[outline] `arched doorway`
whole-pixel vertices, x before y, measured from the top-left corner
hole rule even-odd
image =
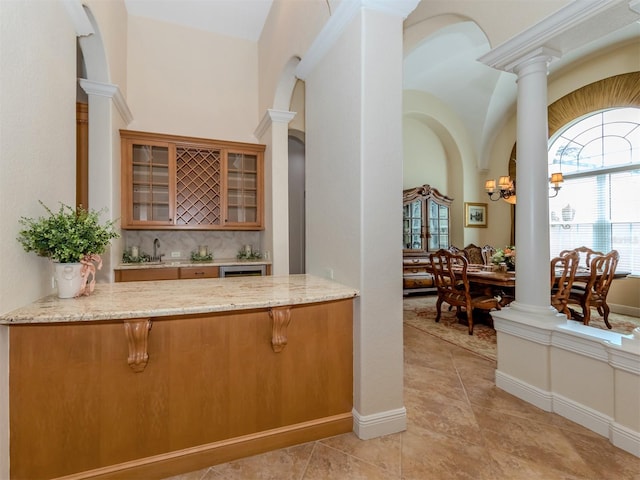
[[[289,154],[288,169],[289,197],[289,274],[301,274],[306,272],[305,261],[305,155],[304,134],[300,132],[290,131],[288,139],[288,150]]]

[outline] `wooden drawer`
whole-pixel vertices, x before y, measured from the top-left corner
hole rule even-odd
[[[403,268],[403,274],[406,275],[430,275],[428,270],[426,266],[418,266],[420,265],[412,266],[406,266],[406,264]]]
[[[435,287],[432,275],[426,276],[407,276],[403,277],[403,286],[405,289],[418,288],[426,288]]]
[[[143,281],[164,280],[174,280],[179,279],[179,271],[177,267],[173,268],[152,268],[142,269],[120,270],[115,270],[115,281],[118,282]]]
[[[219,267],[215,266],[195,266],[193,267],[180,267],[179,275],[179,279],[211,278],[219,278]]]

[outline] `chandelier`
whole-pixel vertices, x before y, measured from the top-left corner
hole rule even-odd
[[[485,183],[485,188],[490,200],[495,201],[502,199],[509,203],[514,204],[516,203],[516,192],[515,181],[510,178],[510,176],[501,176],[498,181],[497,188],[495,179],[487,180]],[[564,181],[562,173],[557,172],[552,174],[549,180],[551,187],[554,193],[549,195],[549,199],[557,196],[563,182]]]

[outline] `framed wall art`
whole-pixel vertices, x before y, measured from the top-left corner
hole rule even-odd
[[[476,203],[464,202],[465,210],[465,227],[469,227],[486,228],[487,226],[488,212],[486,203]]]

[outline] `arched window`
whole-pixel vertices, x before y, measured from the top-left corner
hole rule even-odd
[[[550,224],[550,244],[552,255],[562,250],[584,245],[598,251],[607,252],[615,248],[620,254],[618,269],[640,274],[640,107],[628,107],[601,110],[584,115],[556,131],[550,142],[548,156],[549,174],[562,171],[565,181],[558,195],[549,200]]]

